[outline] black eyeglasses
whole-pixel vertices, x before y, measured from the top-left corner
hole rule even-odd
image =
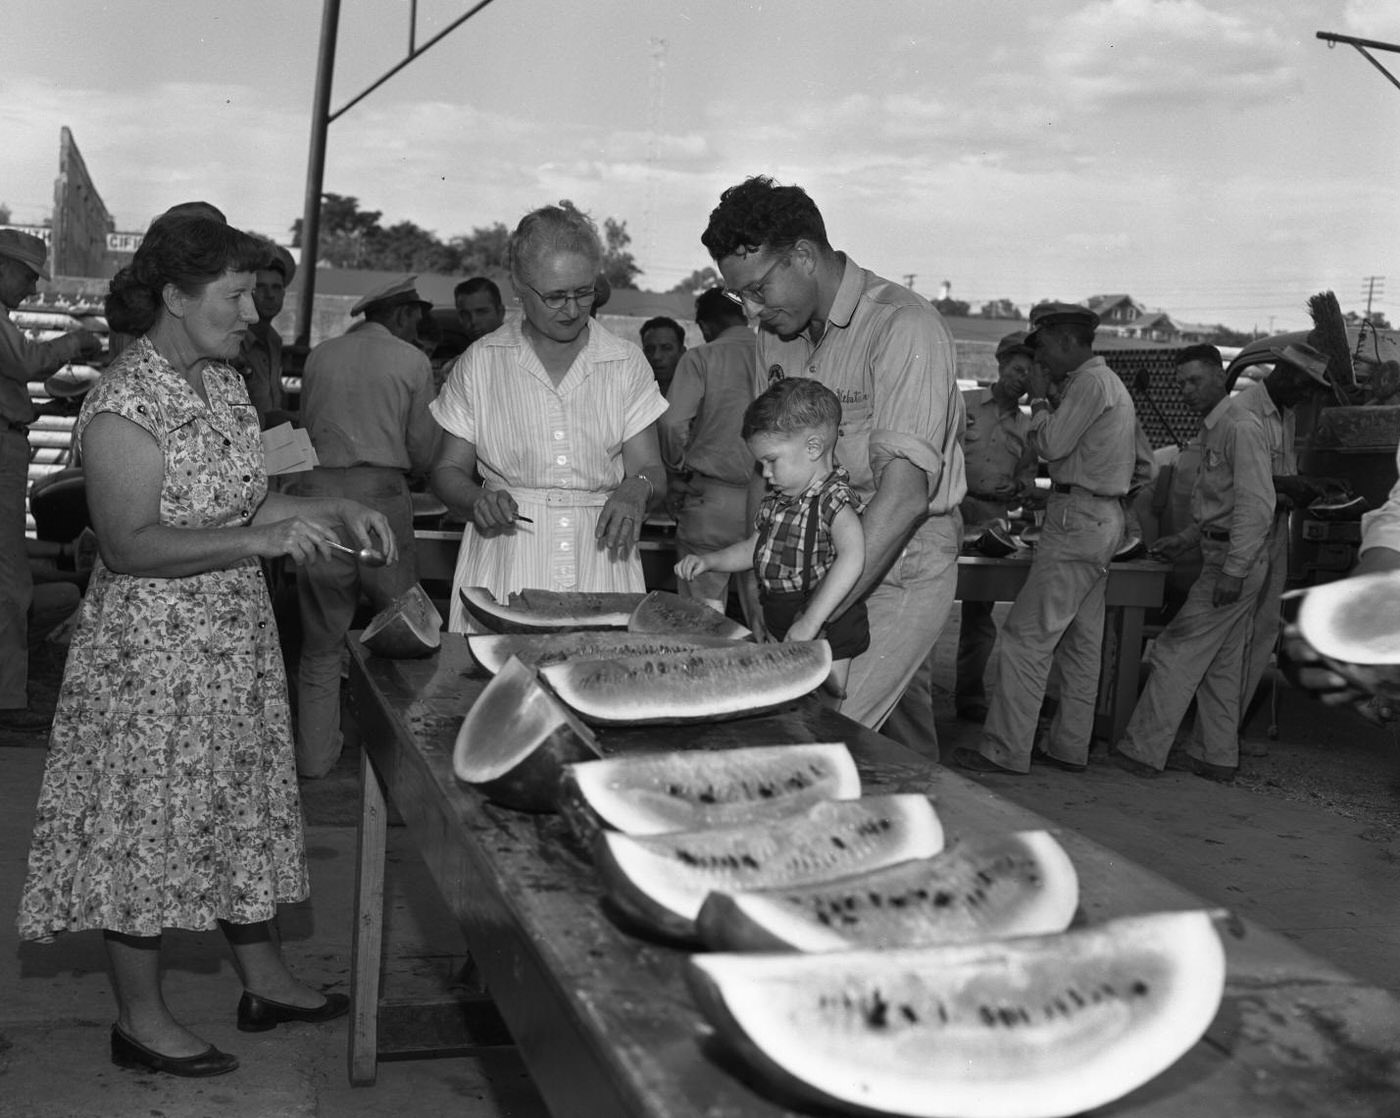
[[[757,306],[764,306],[766,302],[766,297],[763,293],[763,289],[775,270],[790,259],[790,254],[784,253],[773,265],[769,267],[757,281],[737,290],[725,289],[723,293],[725,297],[742,307],[746,303],[751,303]]]
[[[545,307],[550,310],[562,310],[571,300],[582,307],[592,305],[596,298],[596,287],[592,286],[588,288],[570,292],[551,292],[547,294],[540,291],[522,279],[521,282],[538,297]]]

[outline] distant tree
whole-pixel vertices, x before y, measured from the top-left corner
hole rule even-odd
[[[1249,332],[1243,332],[1232,329],[1222,324],[1214,324],[1206,335],[1205,340],[1218,346],[1235,347],[1241,347],[1251,341],[1255,335]]]
[[[949,317],[968,317],[970,313],[970,304],[965,301],[948,298],[933,300],[933,306],[942,314]]]
[[[510,231],[503,223],[498,222],[489,226],[474,228],[470,234],[453,237],[448,243],[456,253],[458,258],[458,270],[467,275],[473,275],[504,272],[508,269],[507,248]]]
[[[693,271],[690,276],[682,280],[671,289],[669,293],[692,296],[696,296],[709,288],[722,285],[722,280],[713,267],[707,267]]]
[[[1369,320],[1372,325],[1378,329],[1392,329],[1391,325],[1383,312],[1374,311],[1369,315]]]
[[[626,223],[610,217],[605,219],[603,227],[605,242],[605,250],[603,262],[603,274],[613,289],[636,289],[635,279],[642,274],[642,269],[636,264],[633,254],[626,251],[632,240],[626,229]]]
[[[1011,300],[1003,298],[983,304],[980,313],[981,317],[997,319],[1020,319],[1021,315],[1017,307]]]
[[[360,211],[357,197],[326,193],[322,195],[317,255],[319,260],[327,265],[345,268],[373,268],[374,264],[367,262],[369,243],[375,234],[382,233],[379,223],[382,211]],[[298,218],[291,227],[293,248],[302,246],[302,219]]]
[[[12,212],[7,203],[0,202],[0,224],[8,225],[11,222]]]
[[[382,230],[377,230],[368,235],[365,256],[366,266],[386,271],[431,272],[451,274],[457,271],[460,254],[449,245],[445,245],[434,235],[409,221],[403,221]]]

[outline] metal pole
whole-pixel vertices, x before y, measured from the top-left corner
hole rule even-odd
[[[323,187],[330,105],[336,49],[340,0],[323,0],[323,16],[312,115],[312,124],[301,236],[301,258],[298,271],[303,280],[298,304],[296,345],[309,347],[314,305],[316,268],[318,256],[320,213]]]

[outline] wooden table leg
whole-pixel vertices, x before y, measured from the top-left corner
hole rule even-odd
[[[1114,665],[1114,678],[1111,713],[1111,746],[1115,748],[1126,728],[1137,702],[1140,673],[1145,612],[1142,608],[1129,606],[1119,609],[1117,661]]]
[[[387,834],[387,808],[383,787],[366,751],[362,751],[360,779],[361,789],[361,814],[358,829],[355,917],[352,942],[351,1014],[348,1047],[348,1072],[351,1086],[367,1086],[375,1084],[377,1071],[380,976],[383,939],[384,885]]]

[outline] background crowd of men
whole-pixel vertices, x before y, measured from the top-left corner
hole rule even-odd
[[[864,599],[872,632],[871,650],[856,659],[841,710],[932,757],[939,756],[932,701],[932,651],[951,608],[964,532],[1033,508],[1040,526],[1028,579],[998,632],[991,603],[962,602],[955,696],[958,717],[984,724],[976,748],[955,749],[950,763],[985,774],[1020,774],[1036,760],[1075,773],[1088,765],[1102,650],[1107,578],[1135,501],[1153,491],[1154,463],[1126,385],[1094,347],[1098,317],[1085,306],[1048,302],[1032,309],[1029,332],[1008,334],[996,347],[997,379],[987,390],[966,396],[958,389],[954,341],[936,309],[915,292],[862,268],[830,244],[819,209],[805,191],[757,176],[725,191],[702,238],[725,283],[697,296],[693,316],[705,344],[687,349],[685,327],[670,317],[651,318],[640,327],[641,348],[670,407],[657,424],[680,555],[717,550],[750,534],[755,463],[739,433],[744,409],[760,391],[787,375],[817,378],[838,394],[844,411],[836,455],[861,499],[865,571],[844,604]],[[1137,776],[1177,767],[1226,781],[1237,769],[1240,718],[1274,651],[1286,565],[1287,510],[1315,492],[1298,474],[1291,413],[1313,395],[1328,391],[1325,357],[1305,345],[1268,354],[1274,369],[1261,383],[1232,395],[1218,349],[1194,345],[1175,354],[1177,384],[1202,422],[1174,465],[1174,486],[1190,517],[1152,546],[1157,559],[1202,566],[1182,605],[1154,644],[1145,690],[1112,759]],[[392,521],[404,561],[387,569],[325,564],[296,576],[302,626],[298,767],[305,777],[324,775],[339,754],[340,646],[364,597],[380,607],[416,581],[410,480],[429,471],[439,433],[427,407],[441,383],[424,350],[431,309],[408,276],[366,296],[352,310],[356,325],[312,349],[305,363],[299,413],[289,411],[283,391],[284,345],[273,324],[296,266],[287,250],[272,245],[256,277],[257,322],[249,328],[240,363],[263,428],[294,419],[307,430],[321,464],[289,483],[298,493],[347,495],[381,509]],[[101,348],[98,337],[82,330],[45,344],[28,341],[8,316],[46,275],[43,242],[12,230],[0,233],[0,668],[0,727],[22,728],[44,717],[27,709],[23,654],[29,594],[23,520],[31,404],[25,384]],[[489,278],[459,282],[453,301],[468,346],[500,328],[507,317],[501,291]],[[734,592],[752,617],[751,581],[711,571],[678,585],[679,592],[725,610]]]

